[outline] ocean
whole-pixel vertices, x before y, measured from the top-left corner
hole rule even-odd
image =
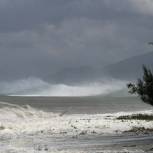
[[[110,95],[108,96],[99,96],[77,97],[51,97],[7,96],[0,96],[0,153],[62,153],[82,153],[121,152],[125,152],[126,148],[119,145],[122,144],[129,144],[133,141],[138,139],[135,137],[129,137],[122,135],[122,131],[127,130],[132,126],[128,122],[124,124],[119,121],[116,121],[115,118],[120,115],[133,113],[135,112],[152,113],[153,110],[150,105],[145,104],[136,97],[115,97]],[[152,137],[148,138],[142,137],[136,142],[141,146],[142,142],[144,144],[152,141],[153,139]],[[142,152],[141,148],[135,148],[130,151],[133,152]],[[126,151],[130,152],[129,147]],[[151,123],[147,123],[149,127]]]
[[[0,101],[8,102],[12,104],[15,104],[21,106],[28,105],[32,107],[32,108],[36,108],[44,111],[51,112],[60,113],[64,112],[67,114],[96,114],[113,113],[117,112],[136,111],[150,109],[151,109],[151,106],[144,103],[140,101],[141,100],[137,97],[131,96],[124,97],[107,95],[108,96],[94,96],[74,97],[44,97],[38,96],[40,97],[35,96],[29,97],[31,96],[0,96]]]

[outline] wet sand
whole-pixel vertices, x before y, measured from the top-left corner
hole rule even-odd
[[[26,138],[27,142],[22,143],[23,147],[31,146],[32,149],[37,152],[44,152],[48,153],[52,152],[63,153],[110,153],[152,153],[153,151],[153,136],[146,135],[140,136],[129,135],[131,136],[126,135],[122,135],[114,136],[116,135],[112,136],[95,136],[97,137],[89,136],[81,136],[76,138],[64,137],[55,137],[49,138],[51,137],[46,137],[46,140],[43,139],[43,142],[41,137],[37,137],[37,141],[33,141],[31,137]],[[19,144],[20,140],[20,138],[14,139],[14,144]],[[21,143],[20,146],[21,148]]]

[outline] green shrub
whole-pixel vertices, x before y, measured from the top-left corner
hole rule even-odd
[[[137,94],[141,99],[144,102],[152,105],[153,107],[153,75],[150,69],[149,69],[144,66],[143,67],[143,77],[142,79],[138,79],[137,82],[138,83],[133,84],[135,83],[131,83],[127,84],[128,90],[129,88],[129,93],[133,94]]]

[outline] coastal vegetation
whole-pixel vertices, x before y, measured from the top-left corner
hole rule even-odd
[[[127,84],[128,90],[129,88],[129,93],[138,95],[141,99],[144,102],[149,104],[153,106],[153,75],[151,70],[145,66],[143,66],[143,75],[142,79],[139,78],[136,83],[131,83]]]
[[[142,120],[149,121],[153,121],[153,114],[148,115],[150,114],[131,114],[133,115],[129,115],[121,116],[117,117],[117,119],[122,120]]]
[[[153,106],[153,74],[151,70],[145,66],[143,66],[143,77],[141,79],[139,78],[136,83],[128,83],[127,86],[129,90],[130,95],[131,94],[135,94],[139,96],[143,102],[144,102]],[[153,115],[151,114],[152,115],[146,114],[134,114],[132,115],[127,115],[118,117],[117,119],[122,120],[140,120],[153,121]]]

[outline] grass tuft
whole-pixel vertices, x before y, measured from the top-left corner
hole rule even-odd
[[[117,117],[117,119],[122,120],[140,120],[153,121],[153,115],[141,114],[132,114],[134,115],[129,115],[121,116]]]

